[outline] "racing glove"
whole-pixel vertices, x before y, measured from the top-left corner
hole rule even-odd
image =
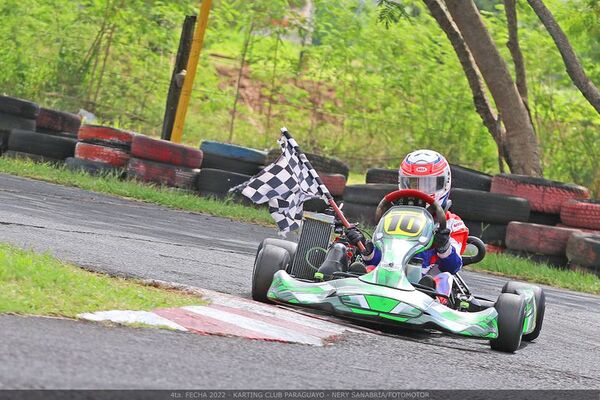
[[[436,249],[437,253],[442,254],[446,253],[450,247],[450,230],[446,228],[447,229],[438,230],[434,235],[432,247]]]
[[[367,240],[362,233],[355,227],[353,227],[348,229],[346,233],[346,237],[349,243],[355,246],[358,246],[358,243],[362,243],[365,247],[365,251],[360,253],[364,256],[370,255],[374,251],[374,246],[372,242]]]

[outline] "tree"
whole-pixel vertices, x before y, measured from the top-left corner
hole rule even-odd
[[[505,131],[503,126],[487,97],[483,80],[475,62],[462,36],[446,11],[438,0],[424,0],[431,14],[450,41],[457,55],[467,79],[470,88],[473,95],[473,101],[477,112],[496,143],[498,148],[498,162],[500,171],[504,173],[504,167],[503,160],[505,160],[511,169],[511,162],[506,151],[504,149],[505,145],[504,141]]]
[[[493,97],[506,130],[506,150],[510,160],[510,168],[513,173],[537,176],[542,176],[542,171],[537,140],[527,109],[510,74],[507,64],[501,56],[483,22],[475,5],[472,0],[446,1],[447,8],[469,48],[487,86]]]
[[[563,59],[568,74],[573,82],[592,106],[600,113],[600,91],[587,76],[570,43],[565,34],[558,24],[550,11],[541,0],[529,0],[527,1],[543,24],[554,41]]]

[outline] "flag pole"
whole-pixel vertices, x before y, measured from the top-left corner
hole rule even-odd
[[[354,226],[347,220],[342,211],[338,206],[333,197],[328,191],[327,193],[323,193],[327,199],[327,203],[331,206],[334,211],[336,215],[342,223],[344,227],[348,229]],[[305,164],[311,169],[316,172],[308,159],[301,150],[299,146],[297,145],[294,147],[298,154],[304,155],[305,160]],[[293,139],[286,128],[281,128],[281,132],[288,140]],[[360,242],[357,244],[361,252],[365,252],[365,248],[364,243]],[[320,177],[316,174],[315,178],[319,185],[324,185]]]

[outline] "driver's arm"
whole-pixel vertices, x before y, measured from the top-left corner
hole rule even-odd
[[[452,274],[456,274],[461,268],[463,264],[462,262],[462,258],[460,255],[461,244],[454,238],[450,237],[449,240],[449,244],[446,250],[441,252],[438,250],[437,254],[438,256],[438,260],[439,268],[441,272],[448,272]]]

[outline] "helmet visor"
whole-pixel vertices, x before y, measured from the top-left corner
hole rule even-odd
[[[418,177],[412,176],[410,177],[400,176],[400,180],[399,185],[401,189],[414,189],[430,195],[435,193],[444,188],[445,180],[445,176],[430,176]]]

